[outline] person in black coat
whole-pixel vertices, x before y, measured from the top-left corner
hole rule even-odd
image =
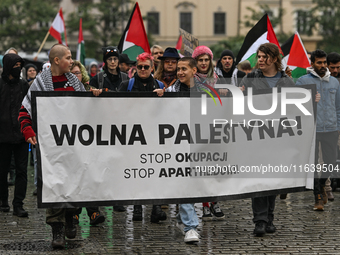
[[[3,61],[3,72],[0,81],[0,165],[0,212],[7,212],[11,209],[8,203],[8,185],[7,178],[8,170],[10,167],[12,153],[14,154],[16,175],[13,204],[13,215],[20,217],[27,217],[28,213],[23,208],[23,201],[26,195],[27,185],[28,144],[21,133],[20,129],[20,125],[18,121],[19,111],[21,103],[29,88],[27,81],[20,78],[21,70],[24,64],[23,60],[18,54],[9,53],[4,56]]]
[[[102,49],[103,51],[103,59],[104,65],[103,69],[104,71],[99,73],[93,77],[90,81],[90,85],[94,87],[99,89],[103,89],[103,91],[117,91],[119,86],[121,82],[129,79],[127,75],[120,71],[119,64],[119,60],[120,54],[118,48],[111,46],[109,46]]]

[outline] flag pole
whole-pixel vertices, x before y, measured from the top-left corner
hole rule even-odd
[[[45,44],[48,37],[50,33],[49,31],[48,31],[39,49],[37,53],[36,57],[34,57],[34,61],[36,61],[38,58],[38,56],[42,49],[44,45]]]

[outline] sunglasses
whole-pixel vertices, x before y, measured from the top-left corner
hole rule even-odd
[[[177,62],[177,60],[164,60],[164,63],[169,64],[169,63],[176,64]]]
[[[144,67],[144,70],[149,70],[150,66],[148,65],[137,65],[137,69],[140,70],[142,70]]]

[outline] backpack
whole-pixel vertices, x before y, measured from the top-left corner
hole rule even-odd
[[[130,91],[132,90],[134,83],[135,79],[133,78],[132,77],[129,81],[127,91],[131,92]],[[155,82],[156,80],[158,84],[161,89],[165,88],[164,87],[164,84],[158,80],[155,79]]]

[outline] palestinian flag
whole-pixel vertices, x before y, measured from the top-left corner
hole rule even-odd
[[[175,49],[176,48],[179,52],[181,50],[182,44],[182,37],[180,34],[177,42],[176,45]]]
[[[283,55],[279,44],[272,26],[269,18],[267,14],[265,14],[254,27],[250,30],[246,36],[242,46],[237,56],[237,63],[241,62],[245,60],[249,60],[251,67],[255,66],[257,62],[256,53],[257,50],[260,45],[268,42],[276,44],[278,46],[281,53]]]
[[[136,2],[134,8],[127,25],[119,43],[118,48],[120,52],[128,55],[129,59],[136,60],[138,55],[144,52],[151,53],[149,44],[144,26],[144,25],[138,2]]]
[[[78,43],[76,59],[82,63],[85,67],[85,48],[83,36],[82,27],[82,18],[80,18],[79,28]]]
[[[284,55],[284,58],[282,59],[282,63],[284,67],[284,71],[288,65],[292,71],[292,76],[295,80],[296,79],[306,74],[306,68],[311,66],[310,65],[310,61],[301,39],[298,33],[297,31],[296,33],[287,40],[281,47]]]
[[[53,22],[49,30],[49,32],[53,38],[54,37],[57,41],[58,39],[59,44],[62,44],[67,46],[66,32],[65,28],[65,24],[62,11],[62,9],[61,7]]]

